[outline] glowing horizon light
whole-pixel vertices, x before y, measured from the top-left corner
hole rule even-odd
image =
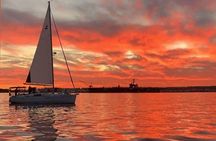
[[[188,43],[184,41],[179,41],[169,44],[167,44],[165,45],[166,49],[170,50],[181,49],[186,49],[190,48],[189,43]]]

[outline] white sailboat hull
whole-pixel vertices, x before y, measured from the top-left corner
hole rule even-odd
[[[37,93],[39,94],[35,94],[23,95],[12,96],[9,98],[9,102],[12,104],[75,104],[77,94],[72,95],[68,94],[45,94]]]

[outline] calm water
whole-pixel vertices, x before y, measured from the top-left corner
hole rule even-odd
[[[147,141],[159,141],[168,140],[173,141],[177,140],[184,141],[216,141],[216,93],[202,93],[192,94],[189,93],[185,94],[79,94],[77,101],[76,106],[62,107],[21,107],[9,106],[7,94],[0,94],[0,141],[9,140],[19,141],[28,140],[36,140],[41,141],[57,140],[61,141],[74,140],[83,141],[88,140],[92,141],[103,140],[130,140],[134,141],[138,140]]]

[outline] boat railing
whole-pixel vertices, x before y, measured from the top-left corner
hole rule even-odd
[[[31,88],[33,87],[28,87],[28,89],[25,87],[10,87],[9,90],[9,96],[25,95],[36,93],[37,93],[37,89],[35,87]]]
[[[27,92],[26,87],[10,87],[9,90],[9,96],[23,95],[28,94],[28,90]]]
[[[47,94],[53,94],[53,90],[47,89],[37,89],[33,87],[32,89],[32,87],[28,87],[28,89],[25,87],[10,87],[9,90],[9,96],[25,95],[34,94],[34,95],[46,93]],[[66,89],[55,89],[54,94],[64,94],[68,95],[66,94],[73,95],[78,95],[79,93],[75,91],[73,91]]]

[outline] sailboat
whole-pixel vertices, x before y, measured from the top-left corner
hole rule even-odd
[[[63,92],[57,93],[55,92],[54,79],[53,56],[52,42],[52,38],[51,17],[52,17],[58,37],[59,37],[59,36],[54,19],[51,13],[50,2],[48,2],[48,6],[44,22],[42,29],[37,47],[31,66],[25,83],[23,84],[29,85],[29,90],[27,91],[21,91],[26,87],[11,87],[9,93],[10,96],[9,101],[12,104],[75,104],[76,96],[79,94],[76,92],[71,93],[67,92]],[[52,92],[32,92],[35,90],[30,87],[31,85],[46,86],[52,86],[51,91]],[[69,68],[65,54],[61,43],[60,38],[59,39],[61,47],[65,60],[65,61],[69,74],[73,87],[74,85],[73,80],[71,76]]]

